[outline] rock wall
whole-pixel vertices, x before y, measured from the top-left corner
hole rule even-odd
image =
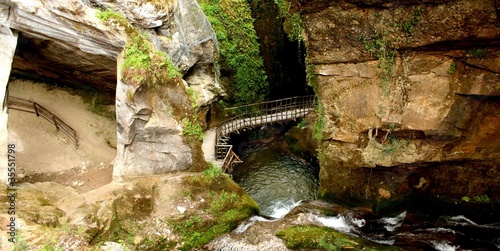
[[[208,21],[195,0],[167,0],[160,4],[154,4],[147,1],[130,1],[126,0],[112,1],[96,1],[74,0],[69,1],[51,0],[46,1],[34,0],[25,1],[11,0],[2,5],[2,22],[7,27],[19,33],[19,40],[12,66],[14,72],[25,76],[46,78],[78,88],[93,88],[113,99],[116,95],[118,138],[118,153],[114,173],[116,178],[157,174],[190,168],[193,160],[202,159],[201,150],[195,149],[182,140],[182,119],[194,115],[202,118],[209,105],[223,93],[217,82],[218,71],[215,65],[215,56],[218,52],[216,36]],[[156,50],[164,51],[182,74],[183,80],[181,85],[167,87],[159,86],[154,88],[134,87],[122,82],[118,74],[117,58],[129,39],[129,31],[117,23],[107,22],[98,16],[104,9],[124,16],[128,26],[151,41]],[[194,95],[191,101],[186,88],[192,88]],[[171,116],[172,110],[178,110],[175,117]]]
[[[17,33],[12,31],[2,23],[7,20],[8,7],[0,4],[0,148],[5,149],[5,151],[0,154],[0,162],[3,163],[0,172],[3,174],[8,174],[8,157],[7,153],[8,145],[8,138],[7,123],[8,119],[7,96],[7,89],[11,68],[12,61],[14,57],[14,53],[16,49],[17,41]],[[10,176],[6,175],[1,180],[9,184],[8,177]]]
[[[193,161],[193,158],[190,147],[183,141],[181,124],[173,116],[174,110],[189,110],[189,102],[184,89],[178,86],[160,85],[151,88],[144,86],[135,87],[122,81],[119,73],[116,94],[116,106],[118,131],[117,144],[117,155],[113,172],[114,179],[120,181],[128,178],[165,173],[184,170],[190,168]],[[120,59],[117,65],[121,65]]]
[[[498,47],[500,35],[497,1],[464,0],[460,1],[355,1],[305,1],[294,5],[293,9],[300,12],[303,20],[310,76],[310,84],[314,86],[322,105],[320,116],[324,118],[323,135],[320,152],[321,172],[320,196],[335,200],[368,201],[381,206],[384,201],[402,200],[417,195],[456,199],[466,196],[486,195],[500,202],[499,186],[500,130],[500,83],[500,51]],[[445,186],[455,179],[460,185]]]

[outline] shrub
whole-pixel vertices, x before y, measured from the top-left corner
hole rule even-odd
[[[216,33],[219,44],[220,52],[220,57],[218,61],[221,68],[221,73],[228,78],[224,84],[229,94],[237,104],[245,104],[259,102],[264,100],[269,91],[266,72],[264,71],[263,60],[260,55],[260,48],[254,26],[250,8],[247,2],[243,0],[200,0],[201,6]]]

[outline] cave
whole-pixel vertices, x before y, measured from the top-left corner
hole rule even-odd
[[[283,26],[284,22],[284,18],[279,17],[279,10],[274,1],[259,0],[249,2],[252,12],[252,16],[255,20],[254,25],[259,41],[261,53],[264,63],[264,68],[267,74],[270,87],[270,92],[267,100],[281,99],[289,97],[309,95],[315,95],[312,87],[307,85],[306,72],[306,64],[305,59],[306,49],[304,43],[300,41],[291,41],[284,30]]]
[[[116,154],[116,120],[114,115],[116,76],[116,58],[102,55],[92,55],[74,47],[69,46],[56,40],[44,38],[30,33],[18,32],[17,44],[12,63],[12,69],[7,87],[9,109],[8,114],[9,142],[17,147],[17,181],[30,183],[52,181],[74,187],[81,191],[89,191],[112,181],[113,160]]]
[[[114,105],[116,84],[116,55],[119,51],[114,55],[94,55],[86,52],[76,47],[69,46],[67,42],[63,43],[52,39],[47,39],[23,32],[19,32],[17,46],[12,65],[11,77],[18,77],[42,81],[46,83],[61,87],[66,88],[99,94],[99,102],[108,105]]]

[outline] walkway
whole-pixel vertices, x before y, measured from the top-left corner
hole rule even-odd
[[[57,131],[61,131],[68,136],[71,140],[75,142],[77,148],[79,144],[79,139],[76,131],[71,127],[55,115],[45,108],[39,104],[35,102],[28,100],[11,96],[8,96],[8,109],[12,109],[30,113],[34,113],[37,117],[41,117],[54,124]]]
[[[304,116],[315,109],[316,105],[316,96],[301,96],[265,102],[230,108],[225,110],[233,115],[231,118],[224,121],[216,128],[206,131],[202,148],[205,156],[205,160],[213,163],[219,166],[226,172],[231,173],[234,163],[242,162],[232,149],[232,145],[228,144],[231,133],[239,133],[239,131],[244,129],[277,122],[283,122],[289,120],[294,120]]]

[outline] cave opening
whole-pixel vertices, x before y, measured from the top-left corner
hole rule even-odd
[[[252,128],[246,128],[230,135],[229,143],[237,155],[242,159],[243,163],[236,164],[233,170],[233,179],[255,199],[261,208],[261,215],[280,218],[300,202],[304,200],[316,199],[319,182],[319,166],[315,151],[303,147],[302,142],[307,141],[306,132],[297,124],[307,122],[303,117],[295,120],[282,121],[282,123],[270,123]],[[274,1],[258,0],[260,1],[247,1],[251,8],[254,25],[257,35],[269,86],[268,100],[275,100],[298,96],[315,95],[314,90],[307,82],[305,53],[306,49],[303,42],[290,40],[283,27],[284,18],[279,17],[279,11]]]
[[[112,181],[113,160],[116,155],[117,129],[116,125],[115,108],[116,60],[110,58],[96,57],[91,60],[85,57],[85,52],[74,47],[65,46],[54,40],[45,39],[35,35],[19,32],[9,80],[7,88],[9,106],[7,123],[9,142],[15,144],[18,162],[17,181],[31,183],[49,181],[71,186],[80,191],[89,191]],[[104,65],[111,66],[106,68],[100,69]]]
[[[249,1],[254,20],[254,26],[259,40],[260,48],[264,63],[264,68],[267,74],[270,87],[269,100],[279,99],[296,96],[313,95],[314,93],[312,87],[307,84],[305,55],[306,49],[304,43],[300,41],[291,41],[283,28],[284,18],[279,17],[279,11],[274,1],[258,0],[260,1]]]

